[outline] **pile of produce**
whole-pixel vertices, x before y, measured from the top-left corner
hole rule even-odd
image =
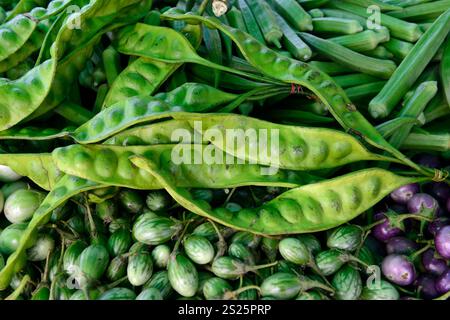
[[[407,0],[196,0],[163,1],[141,0],[0,0],[0,211],[0,298],[32,300],[156,300],[160,299],[319,300],[449,299],[450,295],[450,0]]]

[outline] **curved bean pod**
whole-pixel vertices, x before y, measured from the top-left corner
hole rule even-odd
[[[165,19],[174,20],[182,20],[191,23],[204,23],[212,28],[217,28],[232,39],[236,44],[248,62],[258,69],[264,74],[268,76],[284,82],[297,84],[305,87],[310,90],[319,97],[319,99],[325,103],[332,114],[345,130],[353,132],[361,136],[369,143],[381,149],[390,153],[407,165],[424,174],[429,175],[431,174],[425,171],[388,143],[383,137],[356,108],[346,95],[344,91],[330,77],[319,70],[309,65],[280,55],[263,45],[247,34],[241,31],[222,24],[217,19],[189,14],[179,15],[166,12],[160,16]]]
[[[27,177],[45,190],[52,190],[62,174],[53,162],[51,154],[0,154],[0,164],[7,166],[19,174]]]
[[[73,137],[77,142],[84,144],[93,143],[104,140],[123,130],[139,123],[151,121],[159,119],[170,118],[173,113],[180,112],[204,112],[209,110],[209,105],[189,105],[185,107],[179,106],[173,106],[153,97],[145,96],[138,96],[122,101],[106,109],[99,113],[92,119],[81,126],[74,132]]]
[[[45,1],[41,0],[19,0],[12,11],[9,14],[7,20],[10,21],[16,17],[20,14],[29,12],[30,11],[35,8],[45,5]]]
[[[72,197],[80,193],[99,188],[104,187],[104,186],[82,179],[75,177],[64,175],[58,182],[52,190],[46,197],[34,214],[32,219],[28,225],[21,238],[19,246],[14,253],[10,255],[5,266],[0,272],[0,290],[5,290],[9,285],[13,276],[22,269],[26,261],[26,249],[33,245],[33,239],[37,233],[39,227],[47,223],[50,218],[52,211],[58,207],[63,203]]]
[[[0,61],[4,60],[13,54],[18,50],[25,44],[32,34],[37,26],[37,22],[31,18],[24,15],[20,15],[6,23],[0,26]]]
[[[47,32],[47,27],[43,24],[38,24],[37,28],[34,31],[26,43],[12,55],[5,59],[0,62],[0,73],[5,71],[16,66],[22,62],[35,52],[41,47]]]
[[[60,170],[67,174],[104,184],[146,190],[163,189],[160,183],[146,170],[132,164],[130,157],[137,156],[154,161],[173,174],[174,183],[178,186],[193,188],[229,188],[250,185],[266,185],[288,187],[295,187],[319,179],[308,174],[284,170],[280,170],[274,175],[261,175],[262,166],[236,163],[236,160],[231,163],[226,162],[226,154],[212,146],[196,145],[185,145],[181,148],[177,145],[164,145],[128,147],[97,145],[84,146],[80,145],[73,145],[68,147],[58,148],[53,153],[53,159]],[[204,160],[200,163],[194,163],[194,159],[203,159],[204,154],[215,154],[214,159],[221,155],[223,162],[208,163]],[[182,152],[189,153],[190,159],[189,163],[177,163],[173,162],[174,153],[177,157]]]
[[[201,131],[215,131],[207,139],[218,148],[240,159],[267,166],[274,165],[284,169],[297,170],[315,170],[325,168],[331,168],[363,160],[389,160],[391,159],[370,152],[354,137],[345,133],[330,129],[301,127],[276,124],[244,116],[236,115],[218,114],[198,115],[194,114],[180,115],[174,114],[173,119],[188,120],[193,128],[197,123],[201,125]],[[263,142],[268,150],[260,146]],[[277,150],[271,149],[273,146]],[[232,131],[233,135],[228,134]]]
[[[49,140],[68,137],[76,128],[72,127],[68,127],[61,130],[57,129],[48,128],[44,129],[35,127],[25,127],[23,128],[13,128],[0,132],[0,140],[29,140],[36,141],[45,140]]]
[[[0,131],[10,128],[31,114],[42,104],[50,89],[55,70],[56,64],[53,60],[48,60],[31,70],[21,78],[14,81],[7,82],[0,85]]]
[[[132,63],[125,69],[121,72],[113,83],[104,101],[103,108],[107,108],[116,103],[131,97],[147,94],[148,95],[152,95],[159,87],[163,83],[179,68],[180,64],[170,64],[141,57]]]
[[[229,227],[267,236],[316,232],[326,230],[338,226],[351,220],[374,205],[395,189],[403,185],[424,180],[423,178],[408,178],[399,176],[382,169],[371,169],[360,171],[333,179],[296,188],[288,191],[258,208],[242,210],[236,214],[224,208],[212,209],[207,202],[194,199],[187,189],[178,187],[173,183],[171,174],[154,162],[148,159],[136,157],[132,157],[131,161],[139,166],[146,167],[153,176],[158,180],[177,202],[188,210]]]

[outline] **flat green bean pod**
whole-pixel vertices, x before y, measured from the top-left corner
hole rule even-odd
[[[218,222],[226,226],[241,230],[263,235],[278,235],[316,232],[326,230],[340,225],[353,219],[374,205],[395,189],[403,185],[424,180],[423,178],[408,178],[396,175],[383,169],[369,169],[353,173],[323,182],[315,183],[289,190],[258,208],[246,209],[234,213],[224,208],[212,209],[207,202],[194,199],[187,189],[178,187],[174,184],[170,172],[148,159],[140,157],[131,157],[132,162],[142,167],[146,167],[151,174],[155,176],[176,201],[190,211]]]
[[[150,124],[143,126],[138,126],[121,132],[113,136],[104,142],[105,145],[128,146],[143,146],[152,145],[173,144],[172,135],[175,130],[183,130],[184,132],[188,132],[193,136],[195,131],[187,120],[168,120],[163,122]]]
[[[148,95],[152,95],[159,87],[163,83],[179,68],[180,64],[170,64],[145,58],[141,57],[134,61],[125,69],[121,72],[113,83],[104,101],[103,108],[107,108],[116,103],[131,97],[147,94]]]
[[[37,28],[34,31],[26,43],[16,51],[16,52],[0,62],[0,73],[5,71],[16,66],[22,62],[35,52],[41,47],[47,31],[47,27],[42,24],[38,24]]]
[[[59,129],[47,128],[43,129],[35,127],[25,127],[23,128],[13,128],[0,132],[0,140],[31,140],[35,141],[44,140],[49,140],[67,137],[77,128],[72,127],[68,127],[61,130]]]
[[[159,119],[170,118],[173,113],[180,112],[204,112],[209,110],[210,106],[192,104],[187,107],[173,106],[153,97],[147,96],[138,96],[117,103],[109,108],[105,109],[83,125],[74,132],[73,137],[76,141],[83,144],[99,142],[106,139],[123,130],[140,123],[152,121]]]
[[[243,160],[268,166],[274,165],[284,169],[299,170],[313,170],[340,166],[358,161],[369,160],[392,160],[385,157],[371,153],[355,138],[348,134],[335,130],[320,128],[313,128],[275,124],[249,117],[229,114],[199,115],[194,114],[180,115],[174,114],[173,119],[188,120],[193,128],[198,124],[202,126],[200,130],[213,132],[205,139],[227,153]]]
[[[77,194],[106,186],[89,181],[72,176],[64,175],[58,182],[52,190],[46,197],[34,214],[32,219],[28,225],[21,238],[19,246],[14,253],[10,255],[5,266],[0,272],[0,290],[5,290],[9,285],[13,276],[22,269],[26,261],[26,249],[32,246],[39,227],[47,223],[51,216],[52,211],[57,208],[66,201]]]
[[[63,175],[56,166],[52,158],[51,154],[0,154],[0,164],[8,166],[14,171],[19,174],[27,177],[45,190],[52,190],[61,176]]]
[[[84,146],[80,145],[73,145],[68,147],[58,148],[53,153],[53,159],[59,169],[67,174],[104,184],[146,190],[159,189],[163,188],[157,180],[146,170],[132,164],[129,157],[138,156],[151,159],[171,172],[176,186],[199,188],[229,188],[250,185],[265,185],[287,187],[295,187],[319,179],[306,173],[283,170],[279,170],[275,175],[261,175],[263,166],[259,165],[243,164],[238,163],[234,158],[227,162],[227,155],[213,146],[197,145],[184,145],[181,149],[179,145],[161,145],[128,147],[97,145]],[[223,160],[212,162],[204,161],[204,154],[211,155],[212,160]],[[186,161],[175,162],[173,157],[186,157]],[[202,160],[197,162],[196,158]]]
[[[8,19],[6,20],[11,20],[16,17],[20,14],[28,12],[35,8],[45,5],[46,1],[44,0],[19,0],[12,11],[8,14]]]
[[[280,55],[263,45],[247,34],[241,31],[222,24],[217,19],[189,14],[180,15],[171,13],[168,11],[161,15],[162,18],[172,20],[181,20],[191,23],[203,23],[212,28],[217,28],[232,39],[239,48],[247,61],[263,73],[268,76],[284,82],[298,84],[310,90],[324,102],[337,121],[342,125],[345,130],[353,132],[361,136],[368,142],[373,145],[390,153],[406,164],[420,172],[429,175],[430,173],[423,170],[400,152],[389,144],[383,137],[357,109],[344,92],[329,76],[319,70],[307,64]],[[172,41],[171,44],[173,52],[170,55],[181,56],[185,48],[181,48]],[[180,51],[177,51],[177,46]]]
[[[0,131],[5,130],[13,126],[28,116],[38,108],[44,100],[50,89],[55,70],[56,64],[53,60],[48,60],[34,68],[22,77],[14,81],[9,81],[5,82],[0,85]]]
[[[0,26],[0,61],[4,60],[13,54],[23,46],[28,40],[34,31],[37,25],[37,22],[29,17],[24,15],[20,15],[6,23]]]

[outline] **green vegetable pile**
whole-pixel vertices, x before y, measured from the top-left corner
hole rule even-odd
[[[0,298],[7,299],[55,300],[256,299],[340,300],[422,298],[421,289],[400,287],[386,275],[370,286],[371,268],[380,265],[384,254],[376,251],[377,240],[370,236],[376,210],[391,193],[406,185],[449,184],[450,144],[450,0],[416,1],[202,0],[156,1],[148,0],[0,0],[0,158],[1,204],[4,214],[0,219]],[[251,130],[270,145],[277,143],[278,155],[255,151],[249,136],[236,145],[226,132]],[[422,232],[424,224],[434,219],[425,213],[414,216],[422,224],[414,241],[430,243]],[[187,141],[174,141],[174,133],[181,132],[197,138],[199,122],[203,131],[216,133]],[[181,147],[189,162],[176,163],[172,160]],[[425,154],[440,159],[437,166],[420,160]],[[195,162],[206,155],[231,162]]]

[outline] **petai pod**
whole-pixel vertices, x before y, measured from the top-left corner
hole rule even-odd
[[[6,23],[0,26],[0,61],[5,60],[19,50],[29,39],[36,28],[37,22],[32,18],[28,16],[24,15],[19,15],[14,18]]]
[[[388,194],[397,188],[403,185],[420,181],[424,181],[424,178],[408,178],[399,176],[382,169],[370,169],[364,170],[322,182],[312,184],[289,190],[258,208],[241,210],[235,214],[225,208],[211,209],[210,205],[204,201],[194,199],[187,189],[177,187],[173,184],[171,174],[153,162],[147,161],[148,169],[159,181],[178,203],[196,214],[207,217],[222,224],[240,230],[244,230],[263,235],[276,235],[305,233],[323,231],[340,225],[351,220],[380,201]],[[140,160],[135,158],[131,161]]]
[[[44,140],[50,140],[60,138],[68,137],[70,133],[77,129],[73,127],[67,127],[63,129],[43,128],[45,129],[34,127],[29,127],[17,128],[15,127],[10,129],[0,132],[0,140],[31,140],[35,141]]]
[[[351,135],[334,130],[321,128],[310,128],[275,124],[249,117],[236,115],[173,115],[174,119],[188,120],[194,129],[201,130],[200,135],[205,131],[215,132],[208,135],[207,140],[218,148],[242,160],[269,166],[278,166],[285,169],[300,170],[311,170],[335,167],[362,160],[388,160],[390,159],[369,152],[358,140]]]
[[[8,166],[17,173],[28,178],[45,190],[52,190],[63,174],[59,171],[52,158],[51,154],[0,154],[0,164]]]
[[[256,164],[244,164],[228,161],[226,154],[212,146],[183,144],[185,145],[163,145],[128,147],[93,145],[86,146],[76,145],[54,149],[53,154],[53,160],[58,168],[65,173],[105,184],[145,190],[156,189],[163,189],[160,183],[147,171],[146,166],[142,167],[131,162],[130,157],[141,157],[145,159],[151,159],[171,172],[176,185],[182,187],[207,188],[226,188],[250,185],[293,187],[309,183],[319,179],[306,173],[286,170],[278,170],[275,174],[262,176],[261,172],[265,172],[267,168]],[[207,161],[196,162],[196,159],[203,159],[205,155],[214,155],[211,162]]]

